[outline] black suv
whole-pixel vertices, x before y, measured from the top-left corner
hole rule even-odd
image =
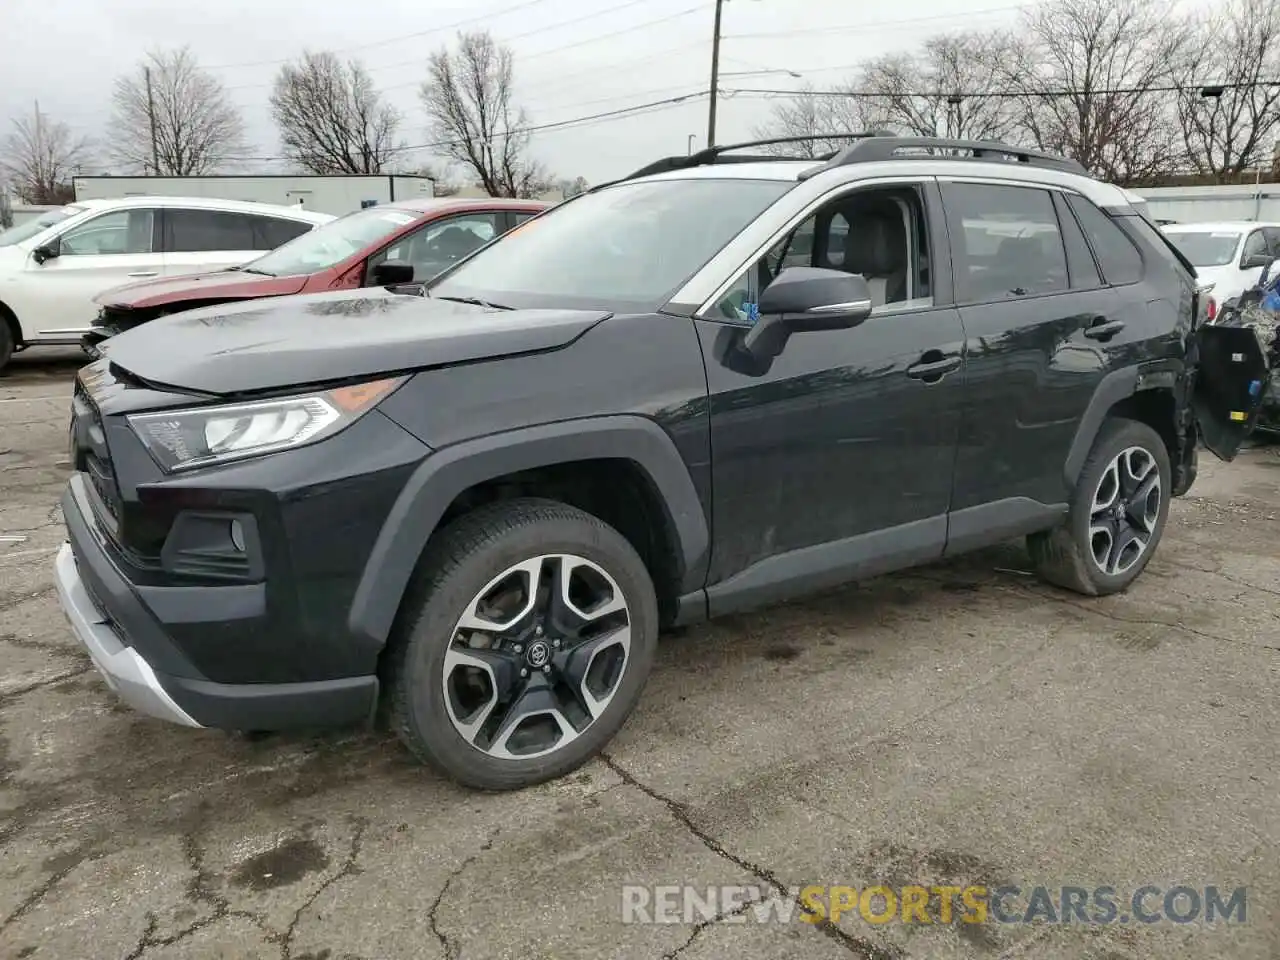
[[[1194,480],[1198,441],[1224,460],[1234,457],[1271,375],[1252,332],[1204,326],[1194,271],[1117,189],[1064,160],[1003,145],[861,135],[832,157],[798,162],[743,155],[741,145],[663,161],[545,211],[416,291],[364,290],[196,309],[123,334],[77,378],[70,440],[75,471],[61,500],[69,538],[55,564],[62,606],[110,686],[141,711],[193,726],[262,730],[364,722],[380,703],[414,754],[468,785],[511,789],[566,773],[600,750],[621,727],[645,685],[660,630],[1021,537],[1047,580],[1091,596],[1125,589],[1150,561],[1174,498]]]

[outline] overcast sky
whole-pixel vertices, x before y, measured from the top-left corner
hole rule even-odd
[[[514,50],[517,93],[535,125],[553,123],[707,90],[715,0],[476,0],[384,0],[365,4],[324,0],[222,0],[208,4],[179,0],[30,0],[9,13],[0,67],[0,122],[28,112],[37,97],[43,111],[82,134],[99,137],[109,110],[110,82],[148,50],[189,44],[201,63],[220,79],[243,114],[255,155],[274,156],[280,151],[266,101],[279,64],[306,49],[328,49],[362,59],[387,97],[405,113],[402,135],[410,145],[427,141],[426,120],[416,95],[427,54],[453,39],[458,29],[487,29]],[[1012,24],[1023,6],[1004,0],[922,0],[900,7],[831,0],[725,0],[722,33],[722,88],[796,88],[808,81],[821,88],[853,72],[859,61],[891,51],[912,49],[928,33]],[[692,134],[696,146],[706,143],[706,98],[641,115],[536,133],[531,151],[560,177],[584,176],[594,182],[630,171],[658,156],[685,152]],[[721,101],[717,140],[746,139],[770,111],[768,100],[737,94]],[[279,172],[279,166],[257,164],[265,172]],[[778,71],[738,77],[734,73]]]

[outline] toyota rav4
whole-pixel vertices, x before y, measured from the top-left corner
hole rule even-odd
[[[1171,503],[1193,484],[1198,445],[1230,460],[1250,429],[1270,371],[1252,331],[1205,326],[1194,270],[1121,190],[1088,177],[1075,163],[1006,145],[850,135],[850,146],[822,160],[780,160],[742,154],[751,143],[666,160],[551,208],[409,294],[379,289],[291,297],[188,311],[122,334],[77,377],[70,442],[74,470],[61,501],[69,539],[55,561],[62,607],[108,684],[137,709],[186,725],[260,731],[368,721],[379,706],[414,754],[467,785],[512,789],[567,773],[601,750],[632,712],[650,671],[659,631],[1025,536],[1032,561],[1047,581],[1090,596],[1124,590],[1153,558]]]

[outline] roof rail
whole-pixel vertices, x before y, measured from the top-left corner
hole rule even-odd
[[[936,159],[941,155],[967,154],[961,159],[998,162],[1013,162],[1056,169],[1088,176],[1088,171],[1076,161],[1056,155],[999,142],[891,135],[879,135],[863,138],[840,151],[819,168],[806,171],[801,176],[802,180],[827,170],[857,163],[905,159]]]
[[[686,156],[671,156],[656,161],[614,182],[619,182],[670,171],[693,168],[718,163],[773,161],[791,159],[810,159],[814,162],[830,161],[839,155],[838,151],[814,158],[792,158],[769,155],[752,155],[741,157],[724,156],[729,152],[748,148],[825,140],[862,140],[894,136],[886,131],[869,131],[858,133],[838,133],[772,138],[709,147]]]

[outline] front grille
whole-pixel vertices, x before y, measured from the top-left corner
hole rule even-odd
[[[112,528],[117,527],[120,521],[121,501],[119,489],[112,463],[101,416],[81,384],[77,381],[73,395],[73,416],[72,433],[76,450],[77,462],[75,466],[86,474],[96,495],[96,505],[100,504],[106,515],[100,519],[108,520]]]

